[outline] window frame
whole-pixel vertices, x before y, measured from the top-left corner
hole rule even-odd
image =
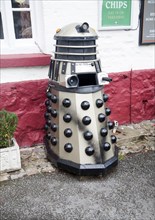
[[[42,15],[42,1],[37,0],[33,1],[34,0],[29,0],[30,8],[29,8],[31,15],[32,34],[32,38],[18,39],[15,38],[14,24],[13,21],[13,13],[11,12],[15,11],[11,4],[11,0],[2,0],[1,3],[1,10],[2,21],[3,27],[4,39],[0,39],[1,47],[1,54],[15,54],[36,53],[43,52],[44,45],[43,36],[43,20],[40,18],[44,17]],[[21,7],[21,11],[25,11],[25,7],[23,10]]]

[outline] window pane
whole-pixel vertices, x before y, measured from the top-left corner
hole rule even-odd
[[[14,13],[13,11],[14,27],[15,31],[15,35],[16,39],[27,38],[32,38],[32,34],[31,21],[30,12],[26,11],[20,11],[22,12],[16,11]]]
[[[0,39],[4,39],[3,28],[2,20],[1,13],[0,11]]]
[[[12,8],[29,8],[29,0],[11,0],[12,6]]]

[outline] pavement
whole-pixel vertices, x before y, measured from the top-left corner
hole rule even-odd
[[[144,153],[132,154],[119,162],[118,167],[103,177],[80,177],[58,170],[52,173],[41,173],[36,175],[28,176],[14,180],[1,182],[0,192],[1,198],[0,206],[1,220],[81,220],[154,220],[155,218],[154,206],[155,196],[155,183],[154,179],[155,175],[154,169],[155,163],[155,153],[152,151]]]
[[[0,219],[13,220],[89,220],[155,220],[154,210],[155,204],[155,156],[155,120],[151,121],[145,121],[138,124],[133,124],[120,126],[114,131],[117,138],[117,145],[119,148],[119,165],[106,175],[102,177],[80,177],[69,174],[54,167],[46,158],[44,149],[44,145],[35,146],[30,148],[25,148],[20,150],[21,155],[22,169],[17,171],[0,173]]]

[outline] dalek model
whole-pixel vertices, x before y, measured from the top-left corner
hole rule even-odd
[[[56,167],[80,175],[101,175],[105,173],[105,171],[118,164],[118,159],[116,151],[116,138],[113,134],[114,122],[109,121],[108,117],[111,113],[110,109],[104,105],[108,98],[107,94],[103,94],[103,84],[112,80],[102,72],[101,67],[100,60],[97,59],[96,40],[98,37],[95,31],[85,22],[81,24],[74,23],[57,30],[54,38],[56,41],[54,56],[51,60],[49,72],[49,83],[47,91],[47,100],[45,101],[46,109],[45,117],[46,121],[45,127],[46,133],[44,140],[47,157]]]

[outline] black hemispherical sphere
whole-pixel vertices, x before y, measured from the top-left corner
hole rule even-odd
[[[52,93],[51,92],[47,92],[46,95],[48,99],[50,99],[52,95]]]
[[[63,120],[67,123],[68,123],[72,120],[72,116],[68,113],[63,116]]]
[[[106,118],[106,116],[102,113],[101,112],[98,116],[99,123],[100,122],[104,122]]]
[[[87,141],[92,139],[93,137],[93,136],[92,132],[88,131],[87,131],[85,132],[84,133],[84,137],[86,141],[87,139]]]
[[[64,146],[64,150],[69,153],[73,150],[73,147],[71,143],[66,143]]]
[[[47,126],[49,125],[45,124],[44,129],[47,131],[49,127]]]
[[[86,117],[83,117],[82,121],[84,125],[89,125],[91,122],[91,118],[88,116],[84,116]]]
[[[103,143],[103,148],[105,151],[109,151],[111,147],[111,146],[108,142],[104,142],[106,143]]]
[[[99,108],[103,106],[103,100],[99,99],[97,99],[96,102],[96,106]]]
[[[107,94],[103,94],[103,98],[104,102],[108,101],[109,98]]]
[[[49,141],[51,137],[51,133],[47,133],[46,136]]]
[[[46,112],[44,115],[45,119],[51,118],[50,117],[50,113]]]
[[[84,110],[85,110],[89,109],[90,105],[91,104],[87,101],[83,101],[81,104],[81,108]]]
[[[115,135],[111,135],[111,141],[113,144],[116,143],[117,139]]]
[[[50,113],[51,113],[52,109],[52,107],[51,106],[47,106],[47,112]]]
[[[108,116],[112,113],[111,112],[110,108],[106,108],[105,111],[107,116]]]
[[[47,99],[45,102],[45,105],[48,106],[50,105],[50,100]]]
[[[57,103],[57,97],[54,95],[51,96],[51,100],[53,103]]]
[[[49,118],[46,122],[49,127],[51,124],[51,120]]]
[[[54,132],[58,131],[57,130],[57,126],[54,122],[51,126],[51,130]]]
[[[105,128],[101,128],[100,133],[102,137],[104,137],[108,134],[108,130]]]
[[[57,117],[57,111],[54,109],[52,109],[51,112],[51,116],[55,118]]]
[[[64,135],[68,138],[72,136],[72,130],[69,128],[68,128],[64,130]]]
[[[114,122],[109,121],[108,124],[108,126],[110,130],[114,128]]]
[[[67,108],[71,106],[71,102],[70,99],[67,98],[62,101],[63,106]]]
[[[92,146],[88,146],[85,150],[85,152],[88,156],[92,156],[94,153],[94,148]]]
[[[51,140],[51,144],[55,146],[56,144],[57,146],[57,141],[56,137],[52,137]]]

